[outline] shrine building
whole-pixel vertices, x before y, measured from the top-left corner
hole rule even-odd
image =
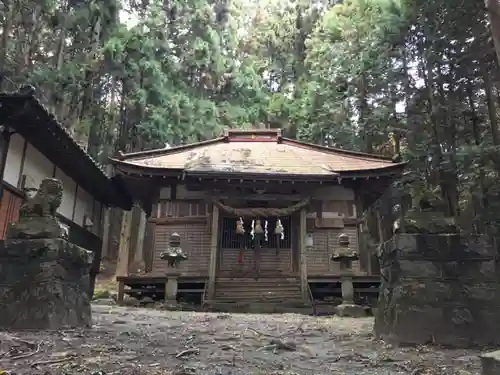
[[[115,171],[136,203],[136,208],[125,213],[123,220],[118,264],[119,300],[126,293],[138,297],[144,296],[157,297],[169,293],[178,299],[198,293],[202,302],[209,304],[257,303],[262,302],[311,304],[312,290],[322,286],[340,290],[341,266],[334,256],[340,247],[347,247],[355,256],[349,271],[358,289],[380,278],[376,256],[359,244],[363,211],[370,207],[401,174],[405,164],[386,157],[311,144],[283,137],[279,129],[227,130],[222,137],[207,141],[169,148],[124,154],[111,158]],[[189,257],[172,269],[162,257],[174,232],[180,236],[180,248]],[[130,241],[131,236],[137,231],[146,233],[146,239]],[[140,220],[132,221],[134,210],[140,210]],[[167,292],[169,282],[175,286]]]

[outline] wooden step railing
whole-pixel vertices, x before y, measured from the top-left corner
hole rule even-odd
[[[208,291],[208,288],[209,280],[207,279],[204,284],[204,288],[202,296],[202,300],[201,301],[203,307],[206,303],[206,299]]]
[[[313,315],[316,316],[317,314],[316,306],[315,303],[309,283],[307,283],[307,288],[308,294],[310,301],[312,309]]]

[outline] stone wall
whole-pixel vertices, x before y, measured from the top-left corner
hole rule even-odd
[[[487,236],[428,235],[397,234],[380,249],[380,257],[382,280],[374,329],[377,337],[401,344],[423,344],[430,343],[461,347],[500,344],[500,286],[496,263],[497,252],[496,247]]]
[[[91,326],[91,314],[89,290],[89,274],[93,256],[91,252],[62,239],[14,239],[0,242],[0,328],[11,329],[55,329],[81,327]]]

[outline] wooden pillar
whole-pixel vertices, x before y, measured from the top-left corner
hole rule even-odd
[[[116,270],[115,277],[123,277],[128,275],[129,258],[130,246],[130,240],[132,225],[132,210],[128,211],[124,211],[122,217],[121,229],[120,234],[120,240]],[[124,281],[119,279],[118,284],[117,302],[119,303],[123,302],[124,294]]]
[[[146,213],[141,208],[139,215],[140,215],[139,219],[139,223],[137,235],[134,252],[134,256],[133,263],[131,267],[131,271],[135,273],[140,272],[145,272],[144,247],[144,240],[146,231],[147,217]]]
[[[123,281],[120,281],[118,285],[117,298],[117,302],[119,303],[123,302],[124,298],[124,289],[125,285]]]
[[[4,190],[3,185],[3,180],[7,159],[8,154],[11,135],[10,131],[2,125],[0,127],[0,179],[0,200],[2,199]]]
[[[109,242],[110,224],[110,220],[111,208],[107,206],[106,205],[103,209],[103,215],[102,240],[101,249],[102,259],[107,259],[109,256]]]
[[[215,286],[217,266],[218,246],[219,212],[219,208],[214,204],[213,206],[211,232],[210,254],[209,277],[208,281],[207,298],[211,302],[215,297]]]
[[[145,237],[143,247],[143,252],[145,259],[145,269],[146,273],[151,272],[153,263],[155,248],[154,235],[155,237],[155,227],[156,229],[155,223],[149,221],[149,217],[146,224]]]
[[[102,214],[103,214],[102,233],[101,255],[102,259],[106,259],[110,256],[109,241],[109,237],[111,225],[110,226],[111,208],[108,206],[101,206]],[[110,163],[106,167],[106,174],[108,177],[112,177],[113,171],[113,167]]]
[[[305,301],[309,300],[309,291],[307,277],[307,263],[306,256],[307,258],[306,236],[307,232],[306,223],[307,209],[303,207],[300,211],[299,232],[299,255],[300,274],[301,286],[301,295],[303,300]]]
[[[128,276],[128,268],[130,247],[130,243],[132,216],[132,210],[128,211],[124,211],[122,217],[121,229],[120,234],[120,239],[116,272],[116,277],[124,276]]]

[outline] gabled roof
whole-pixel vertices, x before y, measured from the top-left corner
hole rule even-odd
[[[18,133],[86,191],[104,204],[129,209],[133,202],[117,179],[109,178],[100,165],[81,148],[66,129],[36,98],[34,88],[27,86],[15,93],[0,93],[0,125],[8,126]]]
[[[331,177],[346,175],[357,175],[369,173],[391,174],[402,170],[406,163],[395,163],[390,158],[374,155],[320,146],[282,137],[280,130],[229,130],[221,137],[208,141],[182,146],[142,152],[123,154],[111,160],[118,169],[132,171],[158,174],[177,171],[194,176],[210,174],[215,176],[228,175],[278,176],[286,177],[299,176]]]

